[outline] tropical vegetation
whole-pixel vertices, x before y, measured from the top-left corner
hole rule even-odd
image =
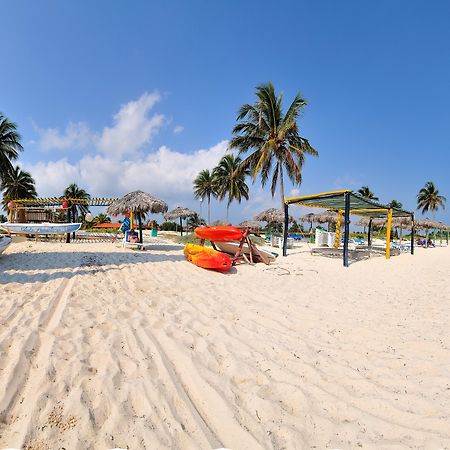
[[[212,173],[207,169],[200,172],[194,181],[194,195],[196,199],[202,199],[207,198],[208,202],[208,224],[212,223],[211,222],[210,211],[211,197],[217,198],[218,195],[216,181]]]
[[[238,112],[237,118],[238,124],[232,129],[233,136],[230,142],[230,148],[237,150],[240,156],[247,155],[240,165],[240,171],[244,172],[248,170],[254,181],[259,174],[263,188],[270,179],[272,197],[274,197],[277,185],[279,185],[282,207],[284,203],[284,178],[285,172],[294,185],[299,185],[302,180],[302,169],[304,164],[305,154],[318,156],[318,152],[311,146],[308,140],[300,135],[297,119],[308,102],[298,93],[284,115],[283,110],[283,94],[276,95],[274,85],[270,82],[256,87],[256,103],[242,105]]]
[[[250,173],[248,169],[241,170],[242,159],[229,153],[221,158],[218,164],[213,170],[213,177],[216,187],[217,196],[221,201],[227,196],[226,221],[228,222],[229,207],[232,201],[235,200],[241,203],[242,198],[249,199],[249,188],[245,181],[245,177]]]
[[[426,211],[431,211],[434,217],[436,211],[441,207],[445,209],[446,198],[444,196],[440,195],[438,190],[432,181],[428,181],[425,185],[419,192],[417,195],[417,205],[419,210],[420,208],[423,215]]]
[[[401,208],[403,207],[402,203],[394,199],[395,200],[391,200],[388,204],[389,208],[403,209]]]
[[[85,190],[79,187],[76,183],[72,183],[64,190],[63,194],[63,198],[68,199],[88,199],[92,196]],[[74,205],[74,209],[73,209],[75,217],[73,219],[76,221],[78,221],[80,217],[84,217],[89,211],[89,207],[87,205],[77,204],[79,205]]]
[[[4,174],[2,181],[0,183],[0,189],[3,193],[3,206],[5,211],[9,210],[7,204],[12,200],[23,199],[32,199],[37,197],[37,194],[34,180],[29,172],[23,171],[17,166],[16,166]]]
[[[368,186],[362,186],[358,191],[359,194],[363,197],[370,200],[377,201],[379,200],[379,198],[375,196],[375,194],[370,190]]]
[[[18,158],[19,152],[23,150],[23,148],[20,142],[21,138],[14,123],[10,121],[0,112],[0,181],[2,180],[10,173],[14,170],[12,162]]]

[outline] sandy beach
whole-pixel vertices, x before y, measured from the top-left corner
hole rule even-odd
[[[104,449],[108,448],[153,449],[207,449],[224,447],[235,449],[381,448],[386,449],[421,448],[429,449],[450,448],[450,248],[417,249],[415,257],[405,253],[387,261],[381,256],[343,268],[342,261],[310,255],[308,245],[291,250],[291,255],[270,266],[240,266],[225,274],[203,270],[185,261],[181,246],[161,241],[143,253],[108,243],[49,243],[29,241],[14,242],[0,258],[0,447],[40,449]]]

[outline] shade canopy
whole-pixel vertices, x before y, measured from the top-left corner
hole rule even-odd
[[[391,209],[393,217],[403,217],[412,216],[412,212],[396,208],[390,208],[386,205],[368,199],[350,190],[335,191],[327,192],[305,196],[286,198],[284,202],[288,205],[293,204],[316,208],[322,208],[334,211],[345,211],[345,199],[347,194],[349,195],[350,205],[350,214],[372,217],[386,217]]]
[[[176,208],[171,211],[167,212],[164,216],[165,220],[170,220],[182,218],[183,219],[189,217],[190,217],[196,214],[196,212],[185,207],[177,206]]]
[[[240,223],[239,226],[243,227],[247,227],[251,229],[258,230],[262,229],[262,225],[257,221],[253,220],[247,220]]]
[[[168,210],[168,206],[164,201],[157,199],[151,195],[142,191],[133,191],[119,199],[114,201],[107,209],[108,214],[115,216],[121,214],[125,214],[130,212],[135,213],[163,213]]]
[[[313,223],[317,221],[315,220],[317,215],[313,213],[309,213],[305,215],[300,217],[300,221],[304,222]]]
[[[254,217],[254,220],[258,221],[262,221],[270,223],[284,223],[284,213],[282,210],[274,208],[270,208],[260,213]],[[289,222],[293,222],[294,220],[292,216],[289,216]]]
[[[443,229],[445,230],[447,226],[444,224],[440,222],[427,218],[425,219],[416,221],[415,223],[415,227],[417,230],[424,229]]]

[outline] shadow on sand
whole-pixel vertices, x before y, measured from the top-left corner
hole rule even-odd
[[[184,254],[156,253],[145,251],[103,252],[88,252],[75,250],[70,252],[30,252],[3,254],[0,260],[0,285],[10,283],[25,283],[42,282],[59,278],[71,278],[77,275],[91,274],[105,270],[120,270],[122,266],[135,264],[185,261]],[[155,246],[155,250],[167,251],[174,250],[180,250],[180,246]]]

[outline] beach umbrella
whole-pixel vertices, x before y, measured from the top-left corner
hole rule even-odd
[[[254,217],[255,222],[256,221],[261,221],[269,223],[284,223],[284,213],[281,209],[271,208],[260,213]],[[293,217],[289,215],[288,219],[290,223],[294,221]]]
[[[316,214],[314,218],[314,221],[320,223],[337,223],[338,219],[338,212],[328,210],[320,214]]]
[[[239,226],[243,227],[247,227],[252,230],[260,230],[262,229],[262,225],[257,221],[253,220],[247,220],[240,223]]]
[[[140,242],[143,243],[142,232],[142,216],[147,213],[163,213],[168,210],[168,206],[164,201],[160,200],[145,192],[138,190],[129,193],[113,202],[107,209],[107,213],[113,216],[130,213],[136,214],[139,222]]]
[[[312,213],[309,213],[305,215],[300,217],[300,221],[310,223],[310,231],[312,230],[312,226],[315,221],[316,223],[316,214]]]
[[[177,206],[176,208],[171,211],[164,214],[165,221],[166,220],[180,219],[181,237],[183,234],[182,223],[182,219],[185,219],[192,216],[196,214],[196,212],[185,207]]]

